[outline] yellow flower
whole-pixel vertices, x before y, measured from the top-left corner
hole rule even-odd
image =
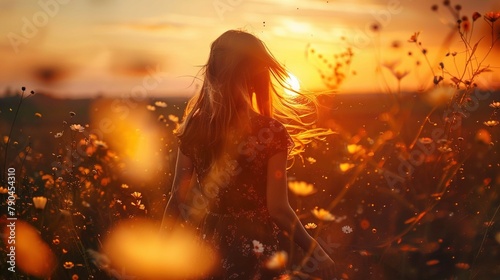
[[[284,251],[280,251],[276,252],[267,260],[266,265],[267,268],[273,270],[278,270],[283,268],[286,266],[288,259],[288,254]]]
[[[433,142],[433,140],[431,138],[427,137],[421,137],[423,138],[419,138],[419,142],[423,144],[429,144]]]
[[[314,223],[307,223],[305,226],[306,229],[313,229],[317,228],[317,225]]]
[[[39,197],[33,197],[33,202],[36,209],[44,209],[46,205],[47,201],[47,198],[42,196],[37,196]]]
[[[499,123],[498,121],[494,120],[487,120],[489,121],[485,121],[484,124],[489,127],[493,127],[498,125]]]
[[[63,265],[64,268],[66,269],[70,269],[74,267],[74,266],[73,262],[65,262]]]
[[[500,109],[500,102],[492,102],[489,106],[495,109]]]
[[[168,114],[168,119],[173,122],[176,123],[180,122],[179,121],[179,118],[176,116],[172,114],[170,114],[169,116]]]
[[[340,166],[339,167],[342,172],[345,172],[350,169],[354,167],[355,165],[351,163],[342,163],[338,165]]]
[[[155,104],[155,106],[163,108],[167,107],[167,104],[165,102],[161,101],[156,101]]]
[[[361,145],[353,144],[349,144],[348,146],[347,144],[347,149],[348,153],[353,154],[358,152],[362,150],[363,147]]]
[[[312,157],[307,157],[306,160],[311,164],[312,164],[316,163],[316,159]]]
[[[328,211],[322,208],[320,209],[317,208],[312,210],[313,215],[317,218],[324,221],[331,221],[335,220],[335,216],[333,215]]]
[[[303,181],[291,181],[293,182],[289,182],[288,185],[289,189],[296,195],[301,196],[305,196],[310,195],[316,192],[313,185],[305,182]]]
[[[142,197],[142,194],[139,192],[134,192],[130,195],[136,199],[138,199]]]

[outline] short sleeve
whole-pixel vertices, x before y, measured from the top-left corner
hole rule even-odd
[[[271,119],[269,123],[269,131],[261,131],[260,136],[261,140],[262,134],[268,133],[267,147],[267,153],[269,158],[278,153],[283,151],[287,153],[287,155],[290,153],[294,146],[294,143],[291,137],[287,131],[284,125],[277,121],[278,120]]]

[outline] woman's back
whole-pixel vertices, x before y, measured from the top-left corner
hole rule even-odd
[[[222,259],[219,273],[229,280],[233,276],[242,279],[261,279],[264,273],[268,273],[264,267],[264,262],[274,253],[279,250],[278,238],[279,230],[268,212],[266,198],[267,166],[269,158],[279,152],[288,151],[292,148],[293,143],[284,126],[275,120],[255,113],[248,122],[248,126],[236,127],[232,129],[216,168],[206,168],[207,164],[204,155],[211,146],[196,147],[184,145],[181,141],[180,146],[181,152],[192,159],[198,182],[198,195],[193,201],[203,199],[208,202],[203,209],[195,209],[203,213],[199,227],[200,235],[218,251]],[[274,174],[274,176],[285,176],[285,174]]]

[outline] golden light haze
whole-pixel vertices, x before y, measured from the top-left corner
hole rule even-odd
[[[134,1],[130,0],[80,1],[58,0],[20,1],[0,1],[0,16],[2,20],[0,27],[0,92],[25,86],[39,92],[50,92],[62,97],[73,97],[103,95],[126,95],[136,86],[144,83],[144,78],[151,77],[157,82],[147,89],[150,96],[192,95],[196,88],[194,78],[207,59],[210,43],[227,29],[244,29],[260,37],[275,55],[299,80],[302,88],[312,90],[325,90],[317,68],[321,63],[316,54],[321,54],[335,62],[333,57],[351,47],[354,54],[350,66],[343,70],[346,76],[338,93],[363,93],[385,91],[384,74],[390,87],[395,83],[389,73],[380,64],[398,62],[398,73],[410,72],[402,84],[403,90],[419,90],[429,81],[429,71],[415,69],[415,59],[407,56],[408,51],[418,52],[407,41],[414,32],[422,30],[421,37],[429,51],[430,62],[437,63],[445,51],[439,49],[452,27],[453,19],[440,1],[380,0],[321,0],[254,0]],[[482,14],[500,9],[498,2],[494,0],[456,2],[469,17],[475,10]],[[498,84],[498,75],[487,73],[480,82],[485,85]],[[486,30],[482,18],[475,29],[482,37]],[[492,54],[492,67],[498,54],[498,47]],[[439,4],[438,12],[430,11],[433,4]],[[306,55],[308,49],[315,49],[315,55]],[[372,28],[378,22],[378,32]]]

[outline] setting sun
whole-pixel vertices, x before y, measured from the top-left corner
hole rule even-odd
[[[294,75],[292,73],[288,72],[288,76],[285,81],[285,86],[289,88],[284,88],[285,94],[289,96],[289,97],[293,97],[297,96],[297,93],[296,92],[300,90],[300,84],[298,78]]]

